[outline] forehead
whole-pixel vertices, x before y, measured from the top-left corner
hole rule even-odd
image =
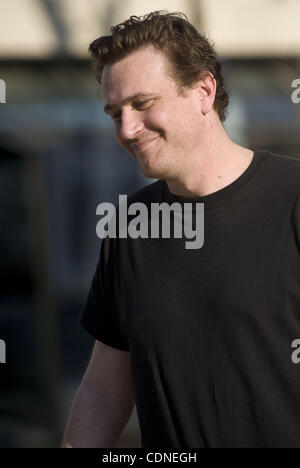
[[[170,75],[170,66],[168,61],[164,54],[151,47],[147,47],[136,51],[121,60],[114,63],[105,65],[102,78],[102,88],[105,104],[113,104],[115,100],[122,100],[129,96],[139,94],[152,94],[165,91],[176,85]]]

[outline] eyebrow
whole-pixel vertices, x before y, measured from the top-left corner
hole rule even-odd
[[[154,97],[154,94],[140,93],[136,93],[138,94],[132,95],[127,97],[121,101],[121,105],[124,105],[131,101],[141,98]],[[117,107],[119,107],[115,105],[110,105],[108,104],[104,106],[104,112],[107,113],[111,110]]]

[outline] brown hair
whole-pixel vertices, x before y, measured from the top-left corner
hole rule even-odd
[[[170,62],[173,77],[180,87],[190,87],[199,80],[204,71],[210,71],[216,80],[217,87],[214,105],[221,121],[225,120],[229,99],[225,86],[220,64],[215,49],[206,37],[198,32],[183,13],[169,13],[165,11],[156,11],[140,17],[132,16],[127,20],[111,28],[112,35],[98,38],[90,44],[89,49],[95,68],[97,79],[101,85],[103,68],[106,64],[115,62],[121,59],[140,48],[150,45],[163,52]]]

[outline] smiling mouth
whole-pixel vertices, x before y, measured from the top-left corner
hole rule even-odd
[[[159,135],[145,140],[143,140],[137,143],[131,144],[130,146],[133,151],[139,153],[137,152],[142,152],[149,148],[160,136]]]

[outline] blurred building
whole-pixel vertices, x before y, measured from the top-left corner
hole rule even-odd
[[[87,46],[97,36],[108,33],[110,26],[122,21],[131,15],[140,15],[156,10],[183,11],[194,24],[212,38],[220,55],[226,57],[298,57],[300,53],[300,36],[299,25],[300,5],[298,0],[231,0],[225,2],[221,0],[167,0],[163,2],[159,0],[152,0],[151,4],[141,0],[66,0],[5,0],[1,2],[0,31],[0,56],[8,58],[38,58],[43,59],[62,54],[86,59]]]
[[[141,177],[134,162],[114,141],[112,122],[103,112],[100,91],[89,64],[87,50],[89,43],[98,36],[109,33],[109,27],[133,15],[149,13],[149,3],[141,0],[3,0],[0,5],[0,77],[6,84],[6,102],[0,103],[0,195],[2,203],[0,229],[0,305],[0,339],[5,339],[7,347],[7,364],[0,364],[0,446],[53,446],[58,442],[65,419],[66,411],[88,359],[93,341],[78,327],[78,317],[88,291],[99,252],[99,240],[96,236],[96,205],[102,201],[116,202],[119,194],[132,192],[147,181]],[[300,158],[300,106],[291,102],[291,82],[300,76],[300,31],[298,23],[300,4],[299,0],[180,0],[164,1],[152,0],[151,11],[165,9],[185,12],[190,21],[213,40],[220,55],[231,100],[226,128],[234,140],[249,147],[268,149]],[[139,439],[125,439],[137,428],[134,417],[120,444],[137,444]]]

